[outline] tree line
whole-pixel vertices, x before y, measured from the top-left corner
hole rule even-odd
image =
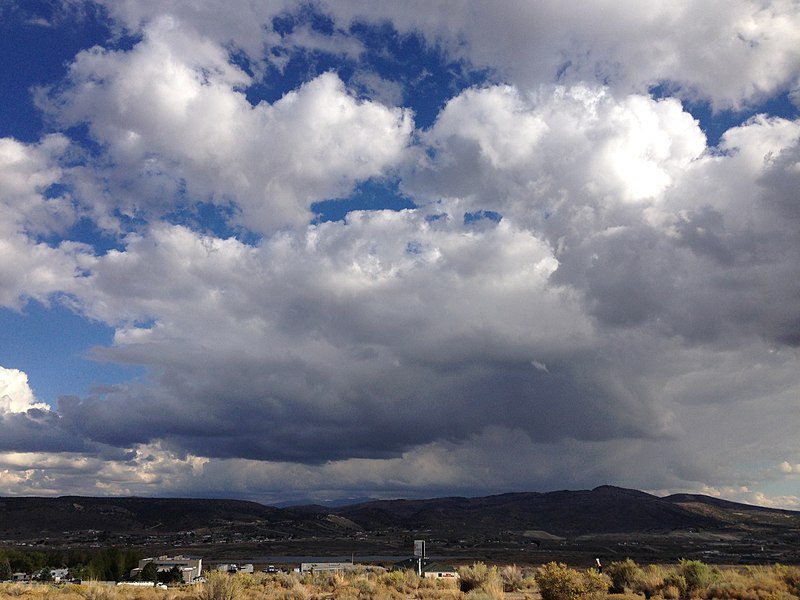
[[[87,580],[118,581],[126,579],[142,557],[140,553],[132,550],[123,551],[114,547],[102,549],[79,549],[23,550],[15,548],[0,548],[0,581],[11,579],[13,573],[21,572],[44,581],[51,579],[50,570],[58,568],[67,568],[71,579]]]

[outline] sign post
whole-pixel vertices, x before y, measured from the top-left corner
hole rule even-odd
[[[418,569],[418,575],[422,577],[422,563],[425,556],[425,540],[414,540],[414,556],[417,557]]]

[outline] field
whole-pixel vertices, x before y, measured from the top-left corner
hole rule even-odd
[[[523,600],[635,600],[639,599],[660,600],[792,600],[800,598],[800,568],[780,565],[740,567],[714,567],[695,560],[686,560],[674,565],[654,565],[640,566],[630,559],[610,563],[602,574],[594,570],[579,570],[554,562],[531,569],[522,569],[516,566],[489,566],[481,562],[459,568],[460,581],[421,578],[411,571],[389,571],[357,566],[349,572],[305,574],[293,573],[228,575],[221,572],[210,572],[206,583],[171,587],[167,589],[126,587],[96,582],[74,585],[0,583],[0,600],[366,600],[439,599],[450,600]]]

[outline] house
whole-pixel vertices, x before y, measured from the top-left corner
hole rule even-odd
[[[436,562],[429,558],[412,557],[391,565],[391,570],[411,570],[420,574],[426,578],[438,578],[458,580],[458,573],[454,567],[440,562]]]
[[[146,558],[139,561],[138,567],[133,569],[130,574],[131,578],[135,578],[150,562],[156,565],[158,572],[170,571],[174,567],[179,567],[184,583],[191,583],[201,575],[202,567],[202,559],[186,557],[182,555],[178,555],[174,557],[170,557],[163,555],[156,558]]]
[[[60,583],[68,578],[69,570],[66,568],[59,568],[50,570],[50,575],[54,583]]]
[[[423,566],[423,576],[426,578],[440,578],[457,580],[459,577],[458,573],[454,567],[441,563],[434,562]]]

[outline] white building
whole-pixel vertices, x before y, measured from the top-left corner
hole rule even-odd
[[[55,583],[59,583],[67,579],[69,571],[67,568],[59,568],[50,570],[50,575],[52,579]]]
[[[198,558],[191,558],[180,555],[173,557],[163,555],[156,558],[146,558],[139,561],[138,567],[132,570],[130,574],[132,578],[139,574],[147,564],[152,563],[156,565],[158,572],[164,572],[169,571],[174,567],[178,567],[181,571],[184,583],[189,583],[193,582],[195,578],[200,577],[202,570],[202,559]]]

